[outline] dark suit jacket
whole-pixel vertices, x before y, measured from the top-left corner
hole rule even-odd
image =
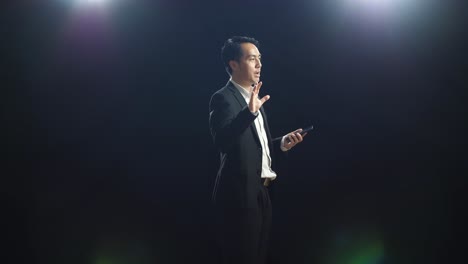
[[[214,93],[210,102],[210,115],[209,120],[210,130],[216,147],[220,153],[220,165],[214,187],[212,198],[216,205],[228,207],[247,208],[257,208],[257,196],[263,183],[261,178],[262,160],[262,151],[259,137],[255,128],[254,121],[257,117],[251,113],[245,100],[235,86],[229,81],[226,86]],[[272,163],[274,166],[273,153],[276,148],[280,148],[280,138],[272,140],[264,110],[260,108],[264,121],[265,129],[268,139]]]

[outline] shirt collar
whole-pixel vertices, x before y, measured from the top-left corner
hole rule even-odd
[[[238,89],[241,94],[247,101],[250,100],[251,92],[252,91],[249,91],[237,83],[232,79],[232,76],[230,79],[231,84],[232,82],[234,86]]]

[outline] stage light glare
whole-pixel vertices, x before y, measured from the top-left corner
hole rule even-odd
[[[354,9],[355,8],[367,10],[372,11],[370,10],[379,11],[388,11],[394,7],[399,5],[400,0],[344,0],[344,5],[348,8]]]
[[[88,6],[88,7],[93,6],[105,6],[109,4],[110,4],[111,0],[74,0],[73,3],[77,6],[85,7]]]
[[[400,23],[416,15],[419,15],[425,12],[428,8],[433,0],[335,0],[336,11],[343,15],[363,21],[380,24],[391,24]]]
[[[349,0],[349,2],[354,2],[355,4],[366,5],[385,5],[393,1],[385,0]]]
[[[110,0],[83,0],[83,1],[88,3],[89,4],[104,4],[108,2]]]

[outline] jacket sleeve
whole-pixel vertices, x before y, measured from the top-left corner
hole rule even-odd
[[[279,152],[280,153],[279,157],[288,157],[288,154],[289,150],[287,151],[283,151],[281,148],[281,143],[284,136],[280,136],[282,137],[277,137],[272,140],[274,149],[275,149],[275,152]]]
[[[209,121],[210,131],[215,145],[220,151],[227,152],[232,147],[233,143],[237,141],[242,133],[250,126],[257,116],[251,113],[247,105],[238,113],[222,93],[215,93],[212,97],[210,103],[210,112]]]

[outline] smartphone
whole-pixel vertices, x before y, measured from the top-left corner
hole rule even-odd
[[[310,126],[304,129],[299,133],[302,135],[303,135],[307,132],[313,130],[313,125]]]
[[[310,131],[313,130],[313,125],[312,125],[308,127],[307,127],[300,132],[301,135],[304,135],[305,133]],[[288,142],[290,141],[288,137],[286,137],[286,141]]]

